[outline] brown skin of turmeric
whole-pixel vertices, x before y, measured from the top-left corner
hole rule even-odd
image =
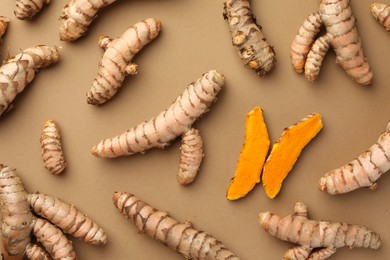
[[[390,32],[390,5],[388,5],[381,3],[372,3],[371,6],[370,10],[372,14],[379,23],[383,25],[387,32]]]
[[[18,19],[25,20],[31,20],[34,16],[38,14],[38,13],[42,8],[45,4],[49,4],[51,0],[16,0],[16,4],[15,15]]]
[[[52,260],[51,256],[41,247],[37,244],[35,243],[31,243],[27,245],[26,250],[26,257],[31,260]]]

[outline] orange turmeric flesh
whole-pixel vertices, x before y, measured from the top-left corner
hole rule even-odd
[[[245,141],[241,151],[235,173],[233,178],[227,191],[227,199],[232,200],[236,200],[245,196],[253,189],[256,184],[260,182],[260,176],[263,165],[270,146],[270,142],[265,122],[263,116],[261,108],[256,107],[247,114],[246,121]]]
[[[285,129],[281,137],[273,146],[271,152],[264,165],[262,179],[267,196],[272,199],[279,193],[282,183],[292,169],[303,149],[317,134],[321,130],[323,126],[320,114],[311,114],[297,123]]]

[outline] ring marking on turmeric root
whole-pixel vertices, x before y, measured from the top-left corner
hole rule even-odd
[[[278,194],[282,186],[284,180],[292,169],[305,146],[319,133],[323,126],[320,114],[311,114],[297,123],[285,129],[279,140],[274,144],[270,153],[264,165],[262,177],[263,185],[267,196],[272,199]]]
[[[50,255],[41,247],[38,245],[34,243],[31,243],[27,245],[26,250],[26,255],[28,259],[33,260],[50,260],[52,259]]]
[[[177,174],[177,179],[180,184],[185,185],[192,183],[195,179],[199,170],[204,155],[203,152],[203,142],[199,130],[192,128],[186,132],[182,136],[182,143],[180,149],[181,153],[179,170]]]
[[[296,260],[317,259],[326,259],[335,253],[338,248],[345,247],[353,248],[358,247],[374,249],[378,249],[381,245],[381,239],[379,235],[363,226],[352,225],[341,222],[319,221],[308,219],[307,206],[301,202],[295,203],[295,210],[294,214],[287,216],[283,218],[270,212],[266,212],[260,213],[258,219],[259,223],[269,234],[282,240],[297,244],[297,246],[289,249],[284,255],[284,259]],[[312,250],[319,249],[316,251]]]
[[[84,241],[89,244],[98,245],[105,245],[107,240],[106,234],[103,229],[98,226],[93,220],[82,213],[74,206],[57,198],[40,193],[28,194],[28,200],[35,213],[51,222],[63,230],[62,231]]]
[[[156,38],[161,30],[161,22],[153,18],[149,18],[137,23],[124,32],[120,37],[113,40],[107,37],[100,37],[99,44],[105,51],[103,57],[99,65],[98,74],[94,80],[91,88],[87,93],[87,103],[95,105],[102,105],[113,97],[121,87],[126,76],[129,75],[133,75],[137,73],[137,65],[132,62],[133,57],[146,45]]]
[[[25,248],[30,242],[30,237],[33,224],[33,217],[27,199],[27,194],[24,188],[21,180],[15,171],[15,169],[0,164],[0,210],[2,218],[1,231],[2,239],[4,247],[10,256],[24,254]]]
[[[377,180],[390,169],[390,123],[389,123],[385,132],[381,134],[376,143],[372,145],[369,149],[361,154],[355,159],[341,167],[328,172],[319,180],[319,189],[333,195],[338,194],[347,193],[362,187],[369,187],[374,190],[377,186]]]
[[[0,44],[2,41],[2,37],[5,33],[8,27],[9,21],[10,21],[7,17],[1,16],[0,17]]]
[[[245,196],[254,188],[256,184],[260,182],[260,176],[270,145],[270,141],[267,130],[262,111],[260,107],[256,107],[247,114],[246,119],[245,141],[241,151],[234,176],[227,191],[227,199],[232,200],[236,200]]]
[[[52,0],[16,0],[16,4],[15,15],[18,19],[25,20],[29,20],[33,18],[42,8],[45,4],[49,4]]]
[[[227,249],[225,245],[210,235],[202,231],[195,230],[190,222],[180,223],[168,215],[168,213],[155,209],[131,194],[123,192],[115,192],[113,198],[114,205],[123,215],[134,223],[140,233],[145,233],[150,237],[162,243],[168,247],[183,255],[187,259],[221,259],[238,260],[239,258],[233,253]]]
[[[257,75],[262,76],[272,69],[276,61],[274,50],[267,42],[261,30],[261,27],[256,24],[250,4],[250,0],[229,0],[224,3],[224,17],[228,22],[232,37],[232,42],[238,52],[240,57],[245,63],[245,65],[249,67],[255,71]]]
[[[217,95],[224,85],[224,76],[215,70],[210,70],[194,83],[191,83],[177,99],[172,104],[169,108],[163,111],[155,117],[138,125],[123,133],[112,138],[105,139],[93,147],[91,153],[97,157],[104,158],[112,158],[130,155],[137,153],[142,153],[149,149],[154,147],[163,148],[170,144],[174,139],[190,129],[193,123],[201,116],[208,111],[210,106],[216,100]]]
[[[12,102],[18,94],[22,92],[27,85],[33,80],[36,72],[58,61],[59,57],[59,51],[57,47],[50,47],[43,45],[38,45],[38,46],[26,49],[23,52],[8,60],[0,68],[0,116],[12,108]]]
[[[386,5],[382,3],[372,3],[370,9],[370,10],[372,14],[378,22],[382,24],[385,28],[387,32],[390,32],[390,5]]]
[[[41,144],[41,152],[45,168],[47,168],[52,174],[56,175],[61,173],[66,167],[66,163],[62,148],[60,130],[58,126],[54,121],[50,119],[45,124],[41,136],[40,140]]]

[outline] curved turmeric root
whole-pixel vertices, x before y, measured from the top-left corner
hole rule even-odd
[[[25,19],[29,20],[33,18],[42,8],[44,4],[49,4],[51,0],[16,0],[16,4],[15,15],[18,19],[27,20]]]
[[[34,243],[34,244],[31,243],[27,245],[26,250],[26,255],[28,259],[33,260],[50,260],[52,259],[48,253],[42,248],[38,245]]]
[[[149,236],[181,254],[187,259],[217,259],[222,260],[226,259],[233,260],[238,260],[239,258],[226,248],[226,246],[207,233],[195,230],[190,222],[180,223],[168,215],[168,213],[160,211],[143,202],[131,194],[123,192],[115,192],[113,198],[114,204],[123,215],[135,224],[140,233],[145,233]]]
[[[377,142],[366,151],[350,162],[343,166],[337,169],[335,169],[325,174],[319,181],[319,189],[333,195],[336,194],[346,193],[362,187],[370,187],[374,190],[377,186],[377,180],[390,169],[390,123],[389,123],[385,132],[381,134]]]
[[[59,58],[59,52],[57,47],[50,47],[43,45],[38,45],[38,46],[26,49],[23,52],[8,60],[0,68],[0,116],[12,108],[12,101],[15,99],[16,95],[23,91],[26,86],[33,80],[36,72],[56,62]]]
[[[137,73],[137,65],[132,62],[133,57],[146,45],[158,36],[161,29],[161,23],[157,19],[150,18],[137,23],[131,27],[120,37],[113,40],[107,37],[101,37],[99,44],[105,51],[102,59],[99,65],[98,75],[95,79],[91,88],[87,94],[87,103],[95,105],[102,105],[113,97],[120,88],[124,80],[127,75],[133,75]]]
[[[184,91],[173,103],[169,108],[163,111],[157,116],[134,127],[120,135],[103,140],[92,148],[92,154],[101,158],[112,158],[122,156],[130,155],[141,152],[142,153],[149,149],[154,147],[163,148],[168,145],[177,137],[188,131],[194,122],[201,116],[208,111],[210,106],[216,99],[219,92],[224,84],[224,76],[215,70],[211,70],[203,75],[200,79],[188,86]]]
[[[324,221],[317,221],[308,219],[308,214],[306,205],[301,202],[296,202],[295,207],[294,214],[282,218],[270,212],[266,212],[260,213],[258,219],[259,223],[269,234],[282,240],[297,244],[297,246],[289,249],[284,256],[284,259],[294,260],[319,259],[326,259],[335,253],[338,248],[345,247],[353,248],[358,247],[377,249],[381,246],[381,239],[379,235],[363,226],[352,225],[344,223]],[[316,251],[312,250],[319,249]]]
[[[250,5],[250,0],[229,0],[224,3],[224,17],[228,22],[232,36],[232,43],[236,48],[240,57],[245,63],[248,66],[256,72],[260,77],[264,75],[273,68],[275,62],[276,62],[274,50],[268,43],[264,37],[260,27],[256,23]]]
[[[5,33],[7,29],[9,21],[10,20],[6,17],[2,16],[0,16],[0,44],[2,41],[2,37]]]
[[[386,5],[381,3],[372,3],[371,6],[371,12],[372,14],[375,18],[378,21],[384,26],[387,32],[390,32],[390,5]]]
[[[82,36],[87,32],[89,26],[96,17],[99,10],[115,2],[117,0],[70,0],[70,2],[64,6],[60,20],[61,21],[60,28],[59,36],[62,41],[72,41],[76,40]]]
[[[261,108],[256,107],[247,114],[246,120],[245,141],[241,151],[234,176],[227,191],[227,199],[234,200],[244,197],[254,188],[256,184],[260,182],[260,176],[270,145],[270,141]]]
[[[319,114],[312,114],[293,125],[285,129],[281,137],[273,146],[271,152],[264,165],[262,179],[264,188],[266,193],[269,198],[274,198],[279,192],[284,180],[292,169],[303,149],[317,134],[323,128],[321,117]]]
[[[291,57],[294,69],[300,73],[304,70],[307,79],[313,81],[318,77],[323,58],[331,45],[334,49],[336,54],[336,62],[340,64],[348,74],[358,83],[363,85],[367,85],[371,84],[373,75],[371,69],[363,52],[360,39],[355,25],[356,19],[352,12],[349,0],[321,0],[320,3],[319,11],[310,15],[301,27],[291,46]],[[326,34],[315,41],[315,37],[319,32],[322,25],[326,26]]]

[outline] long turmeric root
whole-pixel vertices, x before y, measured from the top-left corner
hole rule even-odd
[[[131,27],[120,37],[113,40],[107,37],[101,37],[99,44],[105,51],[102,59],[99,65],[98,75],[95,79],[91,88],[87,94],[87,101],[89,104],[100,105],[106,102],[114,96],[121,86],[127,74],[132,75],[137,74],[137,65],[132,62],[133,57],[146,45],[158,36],[161,29],[161,23],[157,19],[150,18],[137,23]]]
[[[226,248],[226,246],[207,233],[193,229],[192,224],[188,221],[183,224],[176,221],[165,212],[159,211],[130,194],[123,192],[115,192],[113,198],[114,204],[123,215],[134,223],[138,229],[140,233],[145,233],[149,236],[181,254],[187,259],[217,259],[221,260],[226,259],[234,260],[239,258]]]
[[[381,3],[372,3],[371,6],[371,12],[372,14],[375,18],[377,20],[384,26],[387,32],[390,32],[390,5],[386,5]]]
[[[298,260],[313,259],[326,259],[335,253],[337,249],[345,246],[350,248],[359,247],[374,249],[378,249],[381,245],[381,239],[379,235],[363,226],[352,225],[344,223],[331,222],[327,221],[316,221],[308,219],[307,206],[301,202],[297,202],[295,206],[294,214],[282,218],[270,212],[264,212],[259,214],[258,220],[260,224],[269,234],[282,240],[297,244],[299,245],[289,249],[284,256],[284,259]],[[319,250],[312,252],[315,249]]]
[[[60,20],[61,20],[59,36],[62,41],[72,41],[76,40],[82,36],[87,32],[89,26],[96,17],[99,10],[115,2],[117,0],[70,0],[70,2],[64,6]]]
[[[240,57],[245,63],[245,64],[255,71],[257,75],[262,76],[272,69],[273,66],[276,61],[274,50],[268,43],[264,37],[260,27],[256,23],[250,5],[250,0],[229,0],[224,3],[224,17],[228,22],[232,36],[232,41],[238,52]]]
[[[25,19],[29,20],[33,18],[42,8],[44,4],[49,4],[51,0],[17,0],[16,3],[15,16],[19,19],[25,20]]]
[[[0,44],[2,41],[2,37],[5,33],[7,29],[9,21],[10,20],[6,17],[2,16],[0,16]]]
[[[385,132],[381,134],[377,142],[366,151],[350,162],[339,168],[326,173],[319,181],[319,189],[330,194],[335,194],[346,193],[362,187],[370,187],[374,190],[377,186],[377,180],[386,172],[390,169],[390,123],[389,123]]]
[[[49,47],[44,45],[40,45],[25,50],[21,53],[6,61],[4,65],[0,67],[0,116],[12,108],[12,101],[15,99],[16,95],[23,91],[27,84],[31,82],[34,78],[36,71],[46,67],[56,62],[59,58],[59,52],[57,47]]]
[[[142,153],[147,150],[154,147],[163,148],[168,145],[178,136],[189,130],[193,123],[202,115],[209,110],[210,105],[216,100],[218,94],[224,83],[224,76],[215,70],[211,70],[203,75],[200,79],[188,86],[184,91],[173,103],[169,108],[163,111],[155,117],[142,123],[120,135],[103,140],[92,148],[92,152],[95,156],[103,158],[111,158],[129,155],[141,152]]]
[[[60,131],[58,125],[54,121],[50,119],[45,123],[44,128],[41,134],[40,143],[41,141],[41,152],[45,168],[47,168],[51,173],[56,175],[61,173],[66,167],[66,163],[65,158],[63,154],[62,148]]]
[[[264,165],[262,179],[266,194],[271,198],[274,198],[279,192],[284,180],[295,164],[301,152],[304,148],[317,134],[322,128],[322,122],[320,114],[312,114],[292,126],[286,128],[281,137],[273,146],[271,152]]]
[[[79,239],[83,239],[83,241],[89,244],[100,245],[106,244],[106,235],[102,228],[101,228],[88,217],[76,209],[75,206],[65,202],[55,197],[53,197],[40,193],[28,194],[28,200],[35,213],[43,217],[60,228],[65,232]]]
[[[298,34],[292,43],[291,48],[291,57],[294,69],[301,74],[304,68],[306,78],[311,81],[315,80],[319,74],[322,61],[329,47],[332,46],[336,53],[336,62],[340,64],[344,69],[357,83],[365,85],[371,84],[373,75],[371,69],[363,52],[360,39],[355,25],[356,19],[352,12],[350,5],[350,0],[321,0],[320,3],[319,11],[310,15],[300,28]],[[315,41],[315,36],[319,33],[321,25],[325,25],[327,33]]]
[[[31,243],[27,245],[26,250],[26,255],[28,259],[33,260],[50,260],[52,259],[48,253],[42,248],[36,244],[35,243],[33,244]]]
[[[261,108],[256,107],[246,115],[246,126],[245,141],[240,154],[235,173],[227,192],[227,199],[234,200],[244,197],[254,188],[256,184],[260,182],[260,176],[270,145],[270,141]]]

